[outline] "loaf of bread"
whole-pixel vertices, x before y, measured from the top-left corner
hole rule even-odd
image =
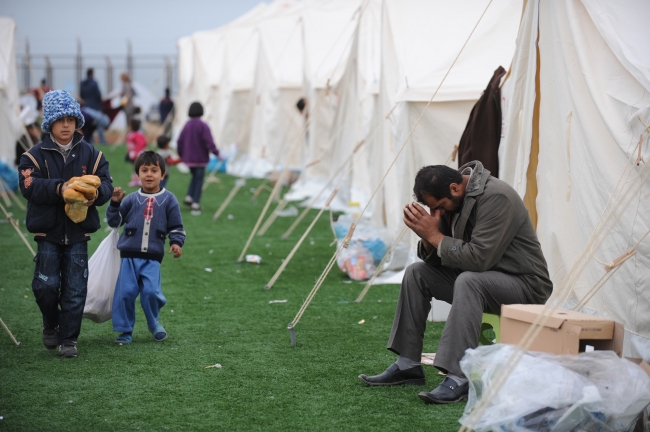
[[[68,187],[80,192],[88,199],[93,198],[96,194],[97,188],[101,185],[101,181],[99,177],[92,175],[85,175],[80,177],[72,177],[67,183]]]
[[[66,214],[73,222],[78,223],[84,221],[87,215],[88,208],[85,204],[89,201],[82,192],[80,192],[71,187],[69,187],[63,191],[63,196],[65,203],[65,210]],[[94,191],[92,196],[94,196]]]

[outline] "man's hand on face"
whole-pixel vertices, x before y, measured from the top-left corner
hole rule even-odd
[[[426,249],[430,252],[430,245],[437,248],[443,237],[439,230],[439,225],[441,214],[441,210],[435,210],[430,214],[420,205],[416,203],[412,203],[405,206],[404,211],[404,223],[423,240]]]

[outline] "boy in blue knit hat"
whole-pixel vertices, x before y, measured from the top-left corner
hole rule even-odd
[[[121,334],[114,341],[118,344],[127,344],[132,342],[132,335],[135,323],[135,302],[138,295],[147,321],[148,327],[155,341],[163,341],[168,335],[158,320],[160,309],[167,303],[161,289],[161,276],[160,267],[165,251],[165,239],[169,237],[170,243],[169,253],[173,253],[174,258],[180,258],[186,235],[183,227],[179,203],[173,194],[160,186],[161,180],[165,177],[166,171],[165,161],[160,155],[152,151],[145,151],[135,159],[135,170],[142,185],[139,190],[130,194],[124,199],[125,194],[120,187],[115,187],[110,205],[107,209],[107,223],[114,228],[125,225],[117,246],[120,251],[121,261],[120,270],[114,294],[112,310],[113,329]]]
[[[76,131],[85,124],[78,102],[65,90],[55,90],[45,94],[43,101],[43,140],[21,156],[19,167],[19,182],[22,194],[28,200],[26,226],[29,232],[33,233],[38,246],[38,252],[34,260],[36,264],[32,285],[34,296],[43,316],[42,338],[46,348],[55,349],[58,345],[60,356],[65,358],[78,357],[77,344],[87,293],[88,267],[87,243],[91,234],[100,228],[99,214],[96,207],[104,204],[111,198],[113,190],[108,163],[101,152],[83,140],[83,135]],[[88,211],[85,220],[76,223],[66,215],[63,193],[67,188],[66,183],[70,178],[88,174],[99,176],[101,183],[95,197],[87,200]]]

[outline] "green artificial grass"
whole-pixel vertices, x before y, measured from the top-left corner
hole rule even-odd
[[[351,281],[335,266],[296,328],[298,347],[291,346],[287,327],[334,252],[332,234],[325,213],[273,288],[267,291],[264,287],[316,214],[313,210],[287,241],[279,238],[295,218],[278,218],[266,235],[254,238],[248,252],[262,256],[261,264],[235,263],[269,194],[265,191],[256,203],[251,202],[251,190],[261,182],[250,179],[218,221],[213,223],[212,216],[237,179],[220,173],[218,184],[210,184],[202,197],[203,215],[191,216],[187,207],[182,209],[187,238],[182,257],[174,260],[169,254],[162,263],[163,291],[168,301],[159,318],[170,336],[162,344],[152,341],[139,305],[133,344],[116,347],[111,322],[98,324],[84,319],[76,359],[62,359],[41,344],[41,316],[31,291],[32,256],[10,224],[0,223],[0,316],[22,344],[16,347],[1,328],[0,332],[0,431],[235,430],[458,430],[464,403],[440,406],[424,405],[416,394],[436,387],[442,378],[433,367],[426,366],[427,386],[368,388],[356,377],[361,373],[378,374],[396,359],[386,348],[400,287],[393,285],[374,286],[360,305],[354,302],[365,284]],[[127,185],[133,165],[123,163],[124,147],[105,147],[115,185]],[[190,176],[173,169],[167,186],[181,201],[184,196]],[[435,352],[443,325],[428,323],[424,352]],[[91,254],[106,235],[105,222],[89,243]],[[24,233],[24,213],[14,206],[12,210]],[[268,304],[272,300],[288,300],[284,303]],[[223,368],[205,368],[220,363]]]

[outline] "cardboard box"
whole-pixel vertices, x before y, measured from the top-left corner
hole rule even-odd
[[[540,333],[533,342],[529,349],[533,351],[539,351],[557,354],[577,354],[584,351],[587,345],[591,346],[596,350],[614,350],[620,357],[622,353],[624,330],[623,325],[610,319],[562,309],[558,309],[549,317]],[[519,305],[503,305],[501,312],[501,326],[500,343],[518,344],[530,326],[542,312],[544,305]]]

